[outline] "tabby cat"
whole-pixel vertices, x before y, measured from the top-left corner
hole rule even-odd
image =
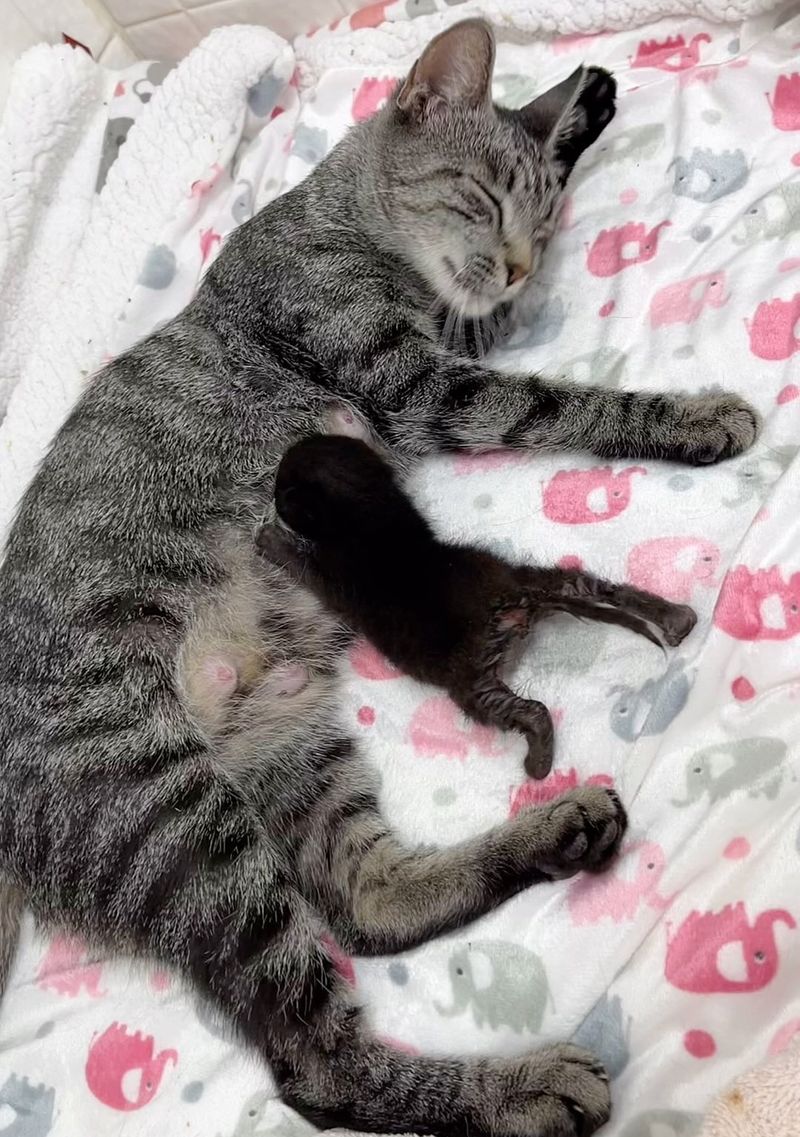
[[[603,456],[712,462],[743,451],[757,435],[757,415],[735,395],[690,397],[603,390],[500,374],[443,348],[438,336],[451,315],[481,322],[516,299],[551,234],[571,166],[614,115],[614,80],[590,67],[517,112],[494,107],[489,94],[495,44],[488,25],[471,19],[434,38],[384,110],[352,131],[307,179],[232,234],[185,312],[99,372],[67,420],[19,507],[0,576],[0,868],[43,924],[91,933],[101,949],[147,957],[176,968],[231,1019],[239,1035],[268,1061],[285,1099],[318,1124],[450,1135],[589,1134],[609,1116],[608,1080],[591,1055],[563,1044],[511,1060],[436,1060],[398,1052],[372,1038],[320,939],[325,928],[351,953],[395,953],[474,919],[529,884],[606,862],[621,840],[626,817],[615,795],[600,788],[579,789],[451,849],[408,848],[379,816],[374,775],[335,720],[340,629],[311,596],[257,556],[253,537],[269,506],[275,462],[290,440],[317,430],[334,403],[362,414],[388,449],[405,461],[438,451],[506,446],[581,449]],[[205,664],[219,651],[235,653],[239,681],[222,718],[204,702]],[[305,665],[310,680],[295,693],[276,696],[268,676],[287,662]]]

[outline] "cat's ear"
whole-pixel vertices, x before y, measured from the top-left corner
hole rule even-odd
[[[583,150],[593,143],[615,115],[616,82],[611,74],[600,68],[581,66],[559,84],[516,112],[528,129],[546,148],[557,163],[562,167],[565,180]]]
[[[482,19],[468,19],[456,24],[438,35],[430,42],[400,87],[395,99],[397,107],[418,117],[422,117],[444,107],[457,105],[475,107],[491,104],[491,82],[495,51],[495,39],[490,25]]]

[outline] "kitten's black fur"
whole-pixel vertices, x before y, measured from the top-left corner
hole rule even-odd
[[[552,767],[554,743],[552,718],[543,703],[517,696],[499,677],[510,642],[528,632],[535,621],[559,610],[625,626],[660,644],[649,624],[657,626],[667,644],[678,645],[697,622],[693,610],[626,585],[612,584],[582,571],[513,565],[480,547],[440,542],[397,482],[390,465],[360,438],[318,434],[293,445],[283,457],[277,473],[275,499],[279,518],[293,533],[275,524],[263,527],[256,542],[268,558],[287,567],[355,629],[369,638],[395,665],[417,680],[441,686],[465,712],[481,723],[523,733],[529,746],[524,767],[531,777],[544,778]]]

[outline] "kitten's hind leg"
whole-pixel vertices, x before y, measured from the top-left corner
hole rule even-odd
[[[620,624],[650,639],[655,639],[641,623],[653,625],[662,633],[665,644],[676,647],[685,639],[695,626],[697,618],[693,609],[687,605],[674,603],[662,597],[627,584],[618,584],[579,570],[520,566],[515,571],[516,577],[528,595],[530,604],[583,616],[603,622]]]
[[[524,764],[526,772],[532,778],[541,779],[547,776],[552,768],[554,755],[554,733],[552,717],[546,706],[540,702],[523,698],[517,695],[495,675],[489,673],[466,697],[458,700],[465,711],[479,722],[523,734],[528,745]]]
[[[596,596],[582,602],[582,611],[588,618],[610,623],[618,623],[658,642],[642,624],[655,626],[662,634],[667,646],[678,646],[689,634],[696,624],[697,616],[693,609],[687,605],[674,603],[656,595],[625,584],[614,584],[595,578],[593,582],[597,587]],[[578,613],[577,598],[573,601],[565,601]]]

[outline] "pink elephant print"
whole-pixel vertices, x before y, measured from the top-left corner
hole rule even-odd
[[[200,231],[199,240],[201,255],[201,264],[205,265],[206,262],[213,253],[215,249],[222,241],[222,236],[212,228],[210,227]]]
[[[87,945],[78,938],[66,936],[57,936],[51,942],[39,966],[36,977],[38,986],[43,989],[55,991],[60,995],[75,997],[83,991],[92,998],[102,997],[106,992],[100,989],[100,981],[102,970],[102,964],[90,960]]]
[[[604,521],[615,518],[629,506],[632,489],[632,479],[635,474],[644,475],[648,472],[643,467],[633,466],[613,474],[611,466],[582,470],[576,469],[560,471],[545,485],[543,492],[543,504],[545,516],[550,520],[562,524],[584,524]]]
[[[173,1049],[166,1049],[154,1054],[154,1038],[137,1032],[129,1035],[127,1025],[114,1022],[99,1036],[95,1035],[90,1047],[85,1068],[86,1082],[91,1092],[100,1102],[113,1109],[126,1112],[140,1109],[151,1101],[158,1091],[167,1064],[178,1062],[178,1052]],[[135,1074],[135,1086],[130,1078]]]
[[[334,939],[325,933],[321,938],[325,950],[330,958],[336,972],[351,988],[356,988],[357,982],[354,966],[351,959]]]
[[[397,80],[389,78],[366,78],[361,83],[354,96],[351,111],[354,121],[359,122],[366,120],[376,113],[390,97],[397,85]]]
[[[466,718],[455,704],[445,696],[435,696],[423,702],[414,713],[409,726],[408,737],[416,753],[421,756],[438,756],[465,761],[472,749],[486,757],[495,757],[506,752],[503,736],[497,729],[478,724]]]
[[[779,566],[752,571],[743,565],[737,565],[726,574],[714,614],[714,624],[721,630],[736,639],[746,641],[767,640],[780,641],[789,639],[800,633],[800,571],[785,579]]]
[[[670,72],[680,72],[696,66],[700,61],[700,45],[711,43],[711,37],[706,33],[698,33],[687,43],[683,35],[669,37],[663,41],[652,40],[640,42],[635,55],[631,61],[631,68],[654,68]]]
[[[480,453],[459,455],[454,458],[453,469],[454,473],[461,476],[493,471],[515,466],[525,462],[525,456],[509,450],[493,450]]]
[[[402,676],[402,672],[391,663],[367,640],[361,639],[352,646],[349,653],[349,661],[356,674],[364,679],[380,681],[398,678]]]
[[[794,331],[800,318],[800,293],[796,293],[788,302],[778,298],[760,303],[752,320],[746,322],[752,354],[761,359],[775,361],[788,359],[800,349],[800,340]]]
[[[649,312],[650,323],[653,328],[680,323],[688,325],[695,322],[705,308],[719,308],[729,300],[729,295],[725,293],[725,273],[720,271],[699,275],[668,285],[656,292],[651,302]]]
[[[570,33],[559,36],[551,41],[550,47],[554,54],[567,53],[574,50],[589,48],[593,47],[598,40],[613,34],[609,32],[601,31],[593,33]]]
[[[668,930],[668,942],[665,966],[665,976],[668,982],[683,991],[700,994],[744,993],[760,990],[769,984],[778,972],[779,960],[775,928],[779,922],[791,930],[796,929],[796,922],[789,912],[782,909],[774,909],[761,913],[751,925],[743,902],[725,906],[720,912],[691,912],[672,935]]]
[[[385,20],[385,10],[393,0],[381,0],[379,2],[357,11],[350,16],[350,26],[352,30],[356,30],[364,28],[371,28],[379,26]]]
[[[420,1050],[412,1044],[408,1043],[393,1036],[385,1035],[379,1035],[379,1040],[391,1049],[399,1051],[413,1057],[421,1054]]]
[[[782,131],[791,131],[800,130],[800,74],[794,73],[788,75],[779,75],[772,96],[766,95],[771,108],[773,122],[776,128]]]
[[[588,249],[587,260],[587,267],[592,274],[599,277],[610,277],[631,266],[652,260],[657,253],[660,231],[672,223],[666,220],[648,230],[644,223],[629,222],[619,227],[602,230]]]
[[[526,808],[547,803],[564,793],[581,785],[600,786],[613,789],[613,778],[605,774],[592,775],[582,783],[574,767],[565,772],[554,770],[545,779],[538,781],[528,780],[518,787],[512,788],[510,797],[509,818],[513,819],[520,810]]]
[[[659,893],[659,885],[666,865],[664,851],[656,842],[633,842],[623,849],[617,871],[612,871],[600,877],[582,876],[571,885],[566,897],[573,925],[578,926],[597,924],[607,919],[616,924],[633,919],[641,906],[645,905],[659,911],[665,909],[672,900]]]
[[[632,549],[627,562],[627,580],[636,587],[656,593],[672,601],[686,603],[691,601],[696,586],[711,588],[717,583],[715,577],[720,561],[720,549],[711,542],[701,537],[663,537],[643,542]]]

